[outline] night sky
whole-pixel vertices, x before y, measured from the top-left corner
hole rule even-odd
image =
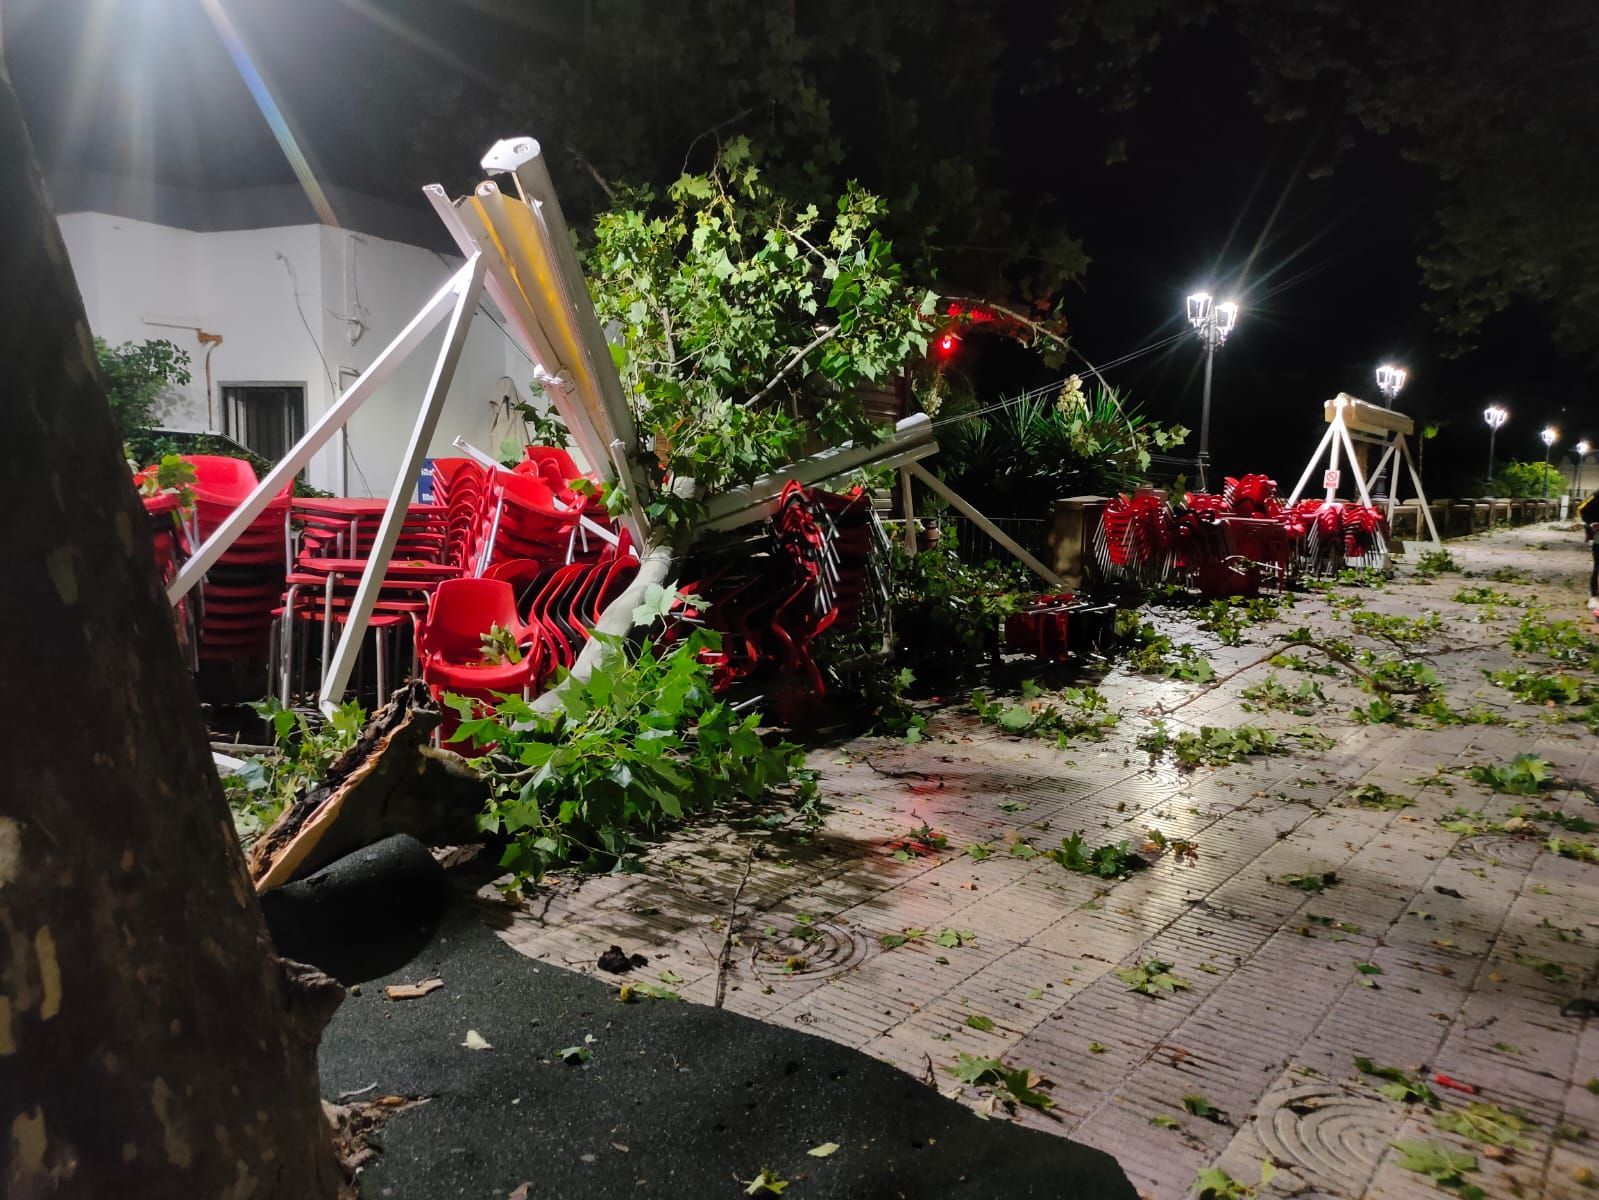
[[[1269,125],[1248,98],[1249,67],[1235,35],[1215,26],[1169,37],[1152,62],[1150,98],[1116,126],[1126,137],[1127,161],[1105,164],[1106,117],[1070,94],[1000,93],[1003,186],[1020,199],[1041,193],[1066,197],[1067,226],[1094,260],[1085,278],[1064,296],[1075,347],[1092,361],[1108,361],[1185,329],[1184,296],[1201,286],[1243,305],[1238,330],[1217,357],[1212,453],[1216,473],[1265,470],[1290,487],[1323,429],[1320,402],[1340,390],[1376,400],[1372,371],[1385,358],[1408,366],[1412,375],[1399,407],[1446,426],[1425,454],[1432,494],[1466,494],[1486,459],[1485,403],[1503,402],[1513,414],[1499,439],[1501,457],[1541,458],[1540,428],[1554,422],[1568,447],[1582,435],[1599,443],[1599,369],[1552,349],[1541,313],[1515,309],[1492,320],[1477,350],[1456,360],[1443,357],[1414,265],[1428,214],[1429,182],[1391,143],[1369,137],[1327,178],[1309,176],[1324,154],[1325,121]],[[189,187],[292,182],[292,172],[196,0],[153,0],[109,6],[77,0],[9,0],[5,16],[6,56],[46,170],[109,170]],[[227,3],[322,179],[419,205],[422,200],[373,168],[428,115],[431,94],[455,81],[470,87],[561,50],[560,5],[499,0],[443,0],[426,6],[370,0],[291,0],[246,4]],[[1198,427],[1201,358],[1197,338],[1188,337],[1108,373],[1149,415]],[[970,338],[966,350],[981,388],[1012,390],[1059,375]],[[457,191],[475,177],[482,138],[472,134],[433,175]],[[1019,77],[1046,46],[1018,35],[1009,50]]]

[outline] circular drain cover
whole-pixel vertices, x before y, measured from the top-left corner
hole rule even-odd
[[[869,952],[865,939],[849,928],[826,921],[816,921],[806,924],[796,924],[784,931],[758,937],[752,944],[750,959],[756,975],[769,985],[797,979],[815,980],[839,975],[864,961]]]
[[[1346,1195],[1360,1195],[1397,1128],[1393,1107],[1371,1098],[1352,1095],[1330,1084],[1311,1084],[1263,1098],[1253,1119],[1254,1129],[1269,1157],[1295,1169],[1311,1186]]]
[[[1492,834],[1482,834],[1463,839],[1455,849],[1455,853],[1467,857],[1514,866],[1530,866],[1542,851],[1543,843],[1539,838],[1522,838]]]

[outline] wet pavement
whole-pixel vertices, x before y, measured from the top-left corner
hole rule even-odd
[[[1191,1196],[1199,1170],[1217,1166],[1252,1184],[1268,1159],[1279,1171],[1262,1195],[1409,1197],[1442,1195],[1431,1177],[1405,1168],[1393,1141],[1423,1141],[1475,1159],[1460,1180],[1492,1197],[1585,1197],[1598,1166],[1599,1042],[1576,1000],[1590,993],[1599,947],[1599,866],[1553,852],[1550,837],[1599,844],[1599,832],[1570,832],[1599,811],[1585,785],[1599,784],[1599,740],[1564,707],[1521,704],[1483,673],[1513,667],[1555,672],[1545,655],[1519,656],[1507,643],[1531,602],[1594,633],[1582,600],[1588,560],[1579,533],[1538,526],[1449,543],[1465,571],[1420,581],[1406,565],[1388,586],[1306,594],[1229,647],[1199,627],[1195,610],[1151,609],[1156,625],[1204,653],[1217,677],[1204,685],[1111,671],[1096,684],[1121,718],[1102,741],[1007,736],[960,704],[939,710],[921,743],[865,737],[812,754],[830,810],[815,835],[748,822],[699,825],[649,853],[643,874],[556,880],[518,910],[491,908],[504,940],[524,954],[588,972],[609,945],[648,955],[647,979],[665,972],[686,1000],[710,1005],[721,986],[728,1010],[860,1049],[982,1110],[993,1103],[946,1072],[962,1051],[1037,1071],[1054,1109],[1021,1108],[1017,1121],[1111,1152],[1147,1197]],[[1455,710],[1487,709],[1504,724],[1359,723],[1351,710],[1372,703],[1347,673],[1323,676],[1270,665],[1279,635],[1299,626],[1382,652],[1381,628],[1351,620],[1353,610],[1441,620],[1416,648]],[[1282,734],[1286,752],[1186,770],[1135,745],[1159,719],[1173,735],[1205,726],[1255,725]],[[1150,867],[1116,879],[1072,872],[1045,855],[1068,834],[1140,848],[1154,828],[1168,843]],[[1544,759],[1556,781],[1531,797],[1494,792],[1463,774],[1472,765],[1507,765],[1520,753]],[[1520,1114],[1522,1145],[1495,1148],[1439,1126],[1472,1102]],[[1246,708],[1245,692],[1271,677],[1289,691],[1318,684],[1296,712]],[[1357,1069],[1360,1057],[1426,1081],[1437,1104],[1401,1102],[1392,1081]],[[1155,960],[1186,985],[1148,997],[1118,975]],[[1499,593],[1487,605],[1454,599],[1468,587]]]

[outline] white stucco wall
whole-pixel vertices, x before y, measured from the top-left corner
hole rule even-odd
[[[93,332],[113,343],[164,337],[191,353],[193,382],[173,399],[162,423],[176,429],[207,429],[206,348],[197,341],[194,325],[224,338],[210,353],[210,427],[221,431],[220,386],[233,383],[292,383],[306,386],[306,424],[312,424],[337,397],[341,368],[352,374],[366,368],[457,266],[460,260],[385,239],[317,225],[198,233],[97,212],[61,215],[60,224]],[[509,431],[493,407],[511,378],[525,394],[532,367],[486,315],[475,318],[430,453],[454,455],[449,443],[458,434],[493,454]],[[442,328],[372,397],[349,425],[349,494],[387,494],[393,482],[440,342]],[[343,491],[337,439],[314,458],[308,478],[317,487]]]

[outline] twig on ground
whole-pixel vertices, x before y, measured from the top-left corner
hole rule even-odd
[[[1226,683],[1241,674],[1267,661],[1280,651],[1274,648],[1259,657],[1227,674],[1219,677],[1206,686],[1170,708],[1158,703],[1145,710],[1145,713],[1157,716],[1165,716],[1177,711]]]
[[[756,842],[751,844],[741,879],[728,907],[723,942],[718,958],[717,980],[713,1008],[723,1008],[732,945],[736,927],[738,905],[751,873],[754,858],[761,843]]]

